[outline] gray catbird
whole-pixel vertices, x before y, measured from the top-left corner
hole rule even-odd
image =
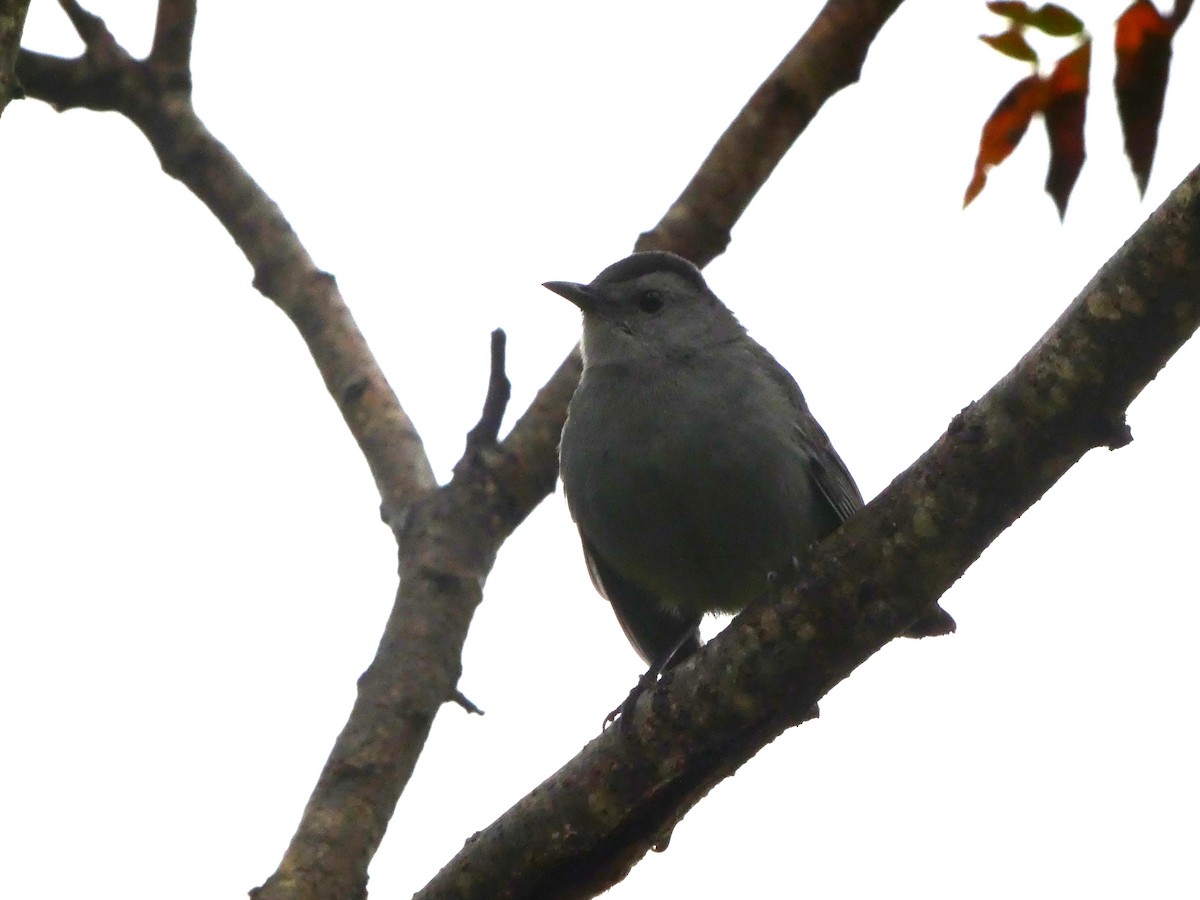
[[[560,468],[569,508],[580,532],[587,565],[596,589],[610,601],[625,634],[650,668],[618,712],[626,721],[638,694],[662,672],[700,647],[698,624],[704,613],[738,611],[767,589],[769,573],[779,573],[863,506],[863,499],[847,469],[810,411],[795,380],[744,328],[707,286],[697,267],[670,252],[636,253],[602,271],[591,283],[549,282],[544,285],[583,310],[583,373],[561,437]],[[935,604],[908,632],[916,636],[945,633],[955,628],[951,616]]]

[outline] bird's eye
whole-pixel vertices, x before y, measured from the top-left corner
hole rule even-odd
[[[661,310],[664,304],[664,299],[662,294],[656,290],[646,290],[639,295],[637,303],[640,309],[647,314],[654,314]]]

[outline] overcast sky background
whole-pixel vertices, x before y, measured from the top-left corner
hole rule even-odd
[[[368,472],[291,323],[250,287],[250,267],[201,203],[163,174],[141,134],[116,114],[62,113],[32,101],[12,104],[0,121],[4,326],[0,331],[0,395],[6,428],[0,486],[1,895],[29,899],[97,895],[239,898],[274,871],[372,654],[394,595],[395,552]],[[607,896],[922,897],[1196,896],[1198,823],[1196,506],[1200,347],[1188,345],[1131,409],[1132,446],[1090,454],[999,540],[946,596],[958,635],[888,646],[823,701],[821,719],[787,733],[713,793],[679,826],[667,853],[652,855]],[[423,4],[255,2],[202,3],[195,41],[195,102],[200,115],[280,205],[319,265],[332,272],[443,478],[448,476],[483,400],[490,329],[507,329],[514,420],[579,336],[578,312],[539,286],[546,279],[588,280],[660,218],[731,118],[807,26],[818,3]],[[1088,159],[1063,225],[1042,187],[1048,153],[1040,123],[967,212],[959,210],[983,119],[1024,69],[975,40],[1002,25],[982,4],[909,0],[874,45],[861,81],[827,105],[738,224],[729,251],[707,269],[711,286],[793,373],[867,496],[876,495],[1033,344],[1100,265],[1200,159],[1196,115],[1200,21],[1183,26],[1149,194],[1140,201],[1117,134],[1110,29],[1122,2],[1075,3],[1096,34]],[[560,491],[504,545],[467,643],[461,688],[487,716],[445,707],[370,873],[372,897],[407,897],[463,844],[587,743],[642,668],[588,580]],[[92,5],[134,55],[149,49],[154,4],[114,1]],[[72,56],[80,47],[55,3],[36,0],[24,45]]]

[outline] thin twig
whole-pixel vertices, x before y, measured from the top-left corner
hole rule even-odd
[[[255,269],[254,284],[294,321],[370,468],[385,506],[398,511],[436,487],[432,469],[414,426],[400,405],[345,304],[333,276],[319,270],[284,215],[224,145],[211,134],[197,116],[190,101],[190,76],[182,69],[170,78],[160,78],[150,61],[137,61],[113,41],[102,21],[71,0],[61,0],[89,47],[87,56],[72,60],[21,50],[17,71],[29,94],[64,110],[77,106],[122,112],[141,129],[153,146],[164,170],[187,186],[218,218]],[[167,2],[160,8],[157,35],[163,59],[177,58],[186,51],[193,23],[179,18],[192,4]]]
[[[155,65],[170,70],[189,70],[196,13],[196,0],[159,0],[153,41],[148,60]]]
[[[505,363],[506,335],[502,329],[497,328],[491,333],[490,356],[491,361],[488,387],[480,420],[469,433],[467,439],[468,447],[480,447],[493,445],[497,442],[499,431],[511,394],[511,384],[506,374]]]
[[[113,44],[115,42],[104,21],[98,16],[82,8],[76,0],[59,0],[60,5],[70,20],[78,35],[84,42],[87,47],[92,48]]]

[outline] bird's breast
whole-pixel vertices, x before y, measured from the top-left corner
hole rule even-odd
[[[562,438],[561,469],[567,500],[580,530],[601,556],[621,573],[683,612],[737,610],[765,588],[767,572],[780,566],[816,537],[810,524],[814,494],[804,458],[792,440],[788,412],[762,390],[736,376],[696,379],[685,365],[663,370],[609,367],[586,373],[573,399]]]

